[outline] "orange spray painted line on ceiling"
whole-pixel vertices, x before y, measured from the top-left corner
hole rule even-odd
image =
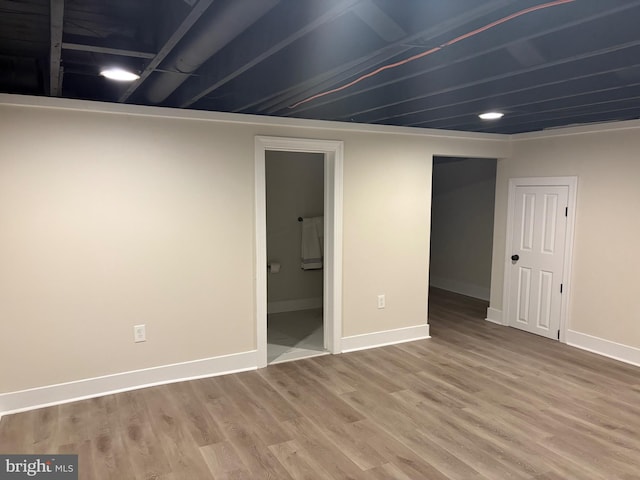
[[[373,71],[363,75],[339,87],[316,94],[298,102],[290,106],[289,109],[294,109],[301,105],[317,99],[349,88],[384,71],[395,68],[425,57],[461,41],[472,37],[497,26],[519,17],[536,11],[561,5],[574,2],[576,0],[554,0],[554,1],[527,8],[504,17],[472,31],[457,37],[441,45],[394,63],[382,66]]]

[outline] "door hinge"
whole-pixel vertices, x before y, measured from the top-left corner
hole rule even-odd
[[[560,338],[560,330],[557,331],[557,337],[559,341]]]
[[[565,207],[565,217],[568,217],[568,207]]]
[[[560,293],[563,293],[563,285],[561,282],[560,289]]]

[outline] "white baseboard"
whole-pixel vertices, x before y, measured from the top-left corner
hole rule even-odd
[[[0,394],[0,416],[60,404],[116,393],[159,385],[257,369],[257,351],[246,352],[144,369],[65,383]]]
[[[566,333],[566,343],[571,346],[598,354],[636,366],[640,366],[640,349],[608,340],[575,331],[569,330]]]
[[[322,308],[323,306],[323,297],[319,297],[315,298],[311,298],[271,302],[267,304],[267,313],[271,314],[311,309]]]
[[[401,343],[430,338],[429,333],[429,324],[422,324],[416,326],[384,331],[346,337],[343,337],[341,343],[343,353]]]
[[[488,288],[468,283],[446,278],[434,276],[430,276],[429,282],[431,286],[467,296],[487,301],[489,301],[490,295],[490,288]]]
[[[501,325],[504,325],[502,315],[502,311],[491,307],[490,306],[487,310],[487,317],[484,319],[487,321]]]

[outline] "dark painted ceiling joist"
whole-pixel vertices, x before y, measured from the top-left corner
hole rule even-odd
[[[133,50],[114,48],[101,46],[67,42],[62,42],[62,49],[69,50],[89,52],[100,53],[104,54],[140,58],[151,59],[155,57],[156,53]]]
[[[253,67],[269,58],[320,26],[338,17],[351,9],[363,0],[346,0],[337,3],[327,11],[318,16],[312,15],[302,27],[292,24],[286,25],[281,29],[274,29],[267,25],[263,32],[239,40],[242,44],[236,47],[233,51],[221,52],[220,56],[205,64],[198,72],[198,76],[185,84],[173,97],[171,103],[184,108],[188,107]],[[308,5],[299,4],[306,12],[310,13],[315,10],[308,9]],[[323,0],[325,6],[330,3]]]
[[[588,118],[592,118],[594,113],[598,115],[601,122],[614,121],[623,121],[637,118],[637,112],[640,107],[638,102],[631,103],[627,102],[631,106],[609,107],[605,107],[601,109],[597,109],[591,108],[581,112],[572,112],[568,110],[562,110],[563,113],[555,112],[544,115],[530,116],[528,121],[515,122],[509,126],[513,133],[523,130],[529,130],[532,126],[536,130],[551,128],[556,125],[577,125],[589,123]],[[451,129],[464,128],[468,131],[473,130],[475,123],[453,123],[449,126],[441,128]],[[496,131],[493,126],[486,126],[482,131],[489,132]]]
[[[388,107],[397,107],[399,111],[408,105],[413,106],[425,99],[432,98],[451,93],[458,93],[463,90],[469,89],[473,91],[476,99],[482,86],[505,93],[509,92],[509,85],[517,85],[516,89],[521,91],[538,88],[542,82],[542,78],[546,79],[549,83],[566,81],[570,78],[572,82],[590,76],[595,68],[602,70],[616,70],[629,65],[627,60],[632,54],[640,55],[640,40],[606,48],[596,51],[590,51],[548,62],[532,67],[524,67],[517,70],[512,70],[508,73],[503,72],[492,76],[483,76],[453,85],[440,88],[435,88],[427,94],[405,96],[400,100],[392,102],[385,106],[377,105],[364,111],[351,112],[347,115],[358,118],[362,115],[376,112],[385,112],[384,116],[379,116],[380,120],[373,119],[371,123],[380,123],[392,118],[407,117],[407,112],[393,117],[389,115]],[[523,83],[517,81],[516,76],[520,76]],[[414,106],[412,113],[417,113]]]
[[[615,72],[625,67],[627,57],[640,57],[640,43],[635,41],[635,45],[628,46],[629,50],[622,48],[617,51],[618,56],[612,56],[611,50],[605,50],[596,55],[591,52],[578,58],[568,59],[561,63],[557,62],[552,65],[547,64],[545,68],[556,76],[556,81],[541,82],[539,78],[554,79],[547,73],[537,72],[533,68],[522,76],[527,79],[527,87],[521,91],[538,89],[539,93],[523,97],[531,100],[520,103],[506,95],[497,97],[496,102],[488,102],[483,106],[494,105],[498,108],[507,105],[504,109],[508,114],[510,119],[526,118],[537,114],[544,109],[549,109],[549,103],[557,106],[556,110],[563,108],[570,109],[577,105],[589,103],[588,97],[597,97],[597,92],[590,90],[595,84],[608,85],[606,98],[612,99],[616,83],[605,79],[614,76]],[[444,109],[436,109],[426,115],[420,120],[416,117],[403,119],[399,124],[424,128],[431,128],[436,125],[440,128],[456,129],[460,128],[471,129],[469,121],[477,121],[476,114],[486,109],[478,107],[483,104],[480,98],[474,108],[473,100],[462,106],[456,106],[454,114]],[[609,67],[601,74],[603,78],[596,80],[588,72],[592,71],[593,65],[605,65]],[[482,85],[478,84],[470,85],[468,92],[479,92],[483,87],[490,91],[495,84],[490,81]],[[460,93],[453,90],[434,95],[433,100],[450,94],[456,98]],[[570,99],[576,97],[576,94],[585,94],[581,100],[572,103]],[[506,77],[502,79],[505,86],[511,83],[511,79]],[[625,98],[634,97],[627,89]],[[582,87],[580,87],[580,80],[584,80]],[[520,109],[527,106],[526,111]],[[616,101],[621,99],[617,96]]]
[[[62,76],[61,63],[62,41],[64,13],[64,0],[50,0],[50,39],[49,72],[49,91],[51,96],[60,96],[61,92]]]
[[[620,86],[620,82],[613,79],[619,68],[615,67],[611,69],[606,69],[597,74],[583,75],[576,75],[559,79],[550,79],[541,83],[537,82],[516,88],[506,88],[498,93],[488,88],[486,93],[481,90],[468,89],[463,92],[452,91],[420,101],[420,108],[411,113],[399,115],[403,125],[412,126],[425,126],[438,118],[444,118],[451,111],[455,115],[461,111],[476,112],[484,109],[489,105],[499,106],[508,105],[510,119],[513,113],[528,107],[541,107],[548,103],[556,105],[566,105],[573,99],[580,97],[584,99],[595,98],[604,93],[607,98],[620,98],[615,92],[620,91],[625,99],[624,91],[635,84]],[[375,118],[371,123],[393,123],[393,116],[376,121]]]
[[[430,90],[419,95],[408,96],[406,88],[396,88],[399,98],[395,99],[389,93],[389,88],[404,82],[411,80],[417,81],[429,74],[459,65],[462,67],[467,62],[504,49],[513,44],[541,37],[605,17],[622,13],[636,5],[638,1],[631,5],[625,5],[615,9],[602,8],[600,12],[574,21],[557,25],[543,30],[532,27],[534,32],[514,40],[509,37],[502,43],[494,43],[488,48],[476,51],[466,55],[458,56],[455,60],[445,64],[425,64],[423,68],[412,69],[403,75],[394,75],[382,81],[366,87],[355,88],[303,105],[295,111],[296,117],[306,111],[306,115],[317,116],[320,112],[330,110],[335,111],[331,104],[339,103],[344,112],[334,119],[353,119],[360,122],[376,122],[391,118],[388,114],[385,118],[378,115],[374,117],[368,114],[377,111],[387,112],[389,108],[398,106],[397,111],[413,113],[414,102],[458,89],[474,86],[479,83],[461,81],[456,77],[448,76],[456,79],[458,83],[453,83],[445,89],[438,89],[431,86]],[[509,72],[502,75],[484,76],[481,81],[487,83],[502,78],[511,78],[516,75],[538,70],[550,65],[558,65],[572,60],[567,58],[558,63],[551,62],[528,68],[509,69]],[[385,101],[368,106],[363,94],[385,89],[386,93],[384,97]],[[356,98],[363,98],[360,105],[353,104]],[[610,50],[605,49],[593,53],[599,55]],[[581,47],[578,43],[574,47]],[[498,64],[495,68],[502,67]]]
[[[482,3],[465,0],[149,0],[0,0],[0,87],[0,92],[55,96],[102,101],[121,101],[150,105],[181,106],[207,110],[418,127],[506,133],[531,131],[571,124],[640,118],[640,45],[636,20],[640,15],[640,0],[488,0]],[[98,66],[111,64],[142,74],[142,79],[132,84],[115,83],[98,76]],[[173,76],[183,77],[161,100],[153,100],[153,86]],[[505,117],[497,122],[481,122],[476,114],[493,109],[505,111]],[[214,50],[215,39],[228,30],[232,34]],[[177,64],[177,59],[193,68],[187,71]],[[263,1],[273,3],[265,14]],[[242,9],[230,8],[238,2],[246,6]],[[198,56],[207,47],[213,53]]]
[[[458,28],[501,8],[508,4],[509,0],[495,0],[483,4],[451,19],[396,41],[367,55],[298,84],[276,93],[267,98],[254,99],[235,109],[236,112],[241,112],[259,105],[258,109],[264,113],[271,114],[282,110],[297,102],[320,92],[328,90],[356,76],[368,71],[376,65],[382,64],[399,55],[413,49],[407,44],[414,42],[426,43],[450,30]]]
[[[524,67],[518,70],[512,70],[491,76],[477,75],[475,78],[471,77],[466,81],[447,86],[445,81],[440,81],[430,93],[410,96],[403,95],[401,100],[394,101],[385,106],[375,105],[365,111],[351,112],[347,113],[344,118],[356,118],[359,122],[362,115],[377,112],[384,112],[385,116],[378,114],[381,120],[376,120],[372,117],[371,123],[385,123],[393,117],[389,114],[388,108],[397,106],[399,112],[404,107],[410,107],[423,100],[453,93],[457,98],[462,90],[474,91],[473,95],[478,96],[483,86],[492,91],[498,90],[503,93],[509,93],[509,85],[517,85],[519,90],[534,89],[542,83],[541,79],[552,79],[556,82],[566,81],[570,77],[572,82],[590,74],[595,66],[610,69],[619,69],[627,65],[627,58],[635,52],[640,55],[640,41],[635,41],[594,52],[591,51],[549,62],[533,67]],[[442,79],[447,78],[447,73],[443,72]],[[396,90],[401,93],[404,88],[400,87]],[[407,117],[403,112],[397,117]],[[413,126],[418,126],[417,122],[411,122]],[[406,124],[404,120],[399,123]],[[421,121],[419,125],[423,126]]]
[[[541,74],[546,79],[542,81],[537,77],[526,83],[511,82],[512,77],[503,77],[496,83],[491,82],[467,84],[457,88],[435,91],[421,97],[402,101],[386,107],[375,108],[354,117],[361,121],[372,123],[400,123],[404,125],[422,127],[438,118],[434,111],[449,108],[454,108],[459,111],[466,109],[482,109],[491,104],[493,109],[506,105],[509,112],[527,104],[518,102],[517,98],[535,98],[529,103],[536,104],[549,100],[565,98],[565,93],[553,98],[553,92],[560,89],[569,91],[566,95],[581,95],[585,92],[596,92],[602,89],[597,87],[607,86],[606,76],[612,74],[629,65],[622,59],[620,63],[614,63],[611,68],[602,67],[598,73],[591,73],[592,65],[582,69],[580,64],[567,63],[567,68],[563,71],[553,68],[553,75]],[[591,65],[601,62],[596,54],[591,61]],[[525,76],[536,71],[536,69],[522,71]],[[611,51],[605,50],[602,55],[607,56]],[[612,83],[623,88],[618,81]],[[628,53],[624,53],[621,58],[627,58]],[[560,66],[554,63],[551,67]],[[576,69],[572,71],[574,64]]]
[[[178,44],[207,10],[214,0],[199,0],[193,7],[182,21],[177,28],[155,55],[140,74],[140,78],[131,84],[119,98],[118,102],[126,102],[131,96],[145,81],[151,74],[159,66]]]
[[[373,30],[384,40],[389,43],[394,42],[407,36],[407,32],[391,18],[379,7],[371,0],[356,6],[353,10],[355,14]]]
[[[567,82],[563,82],[556,85],[547,85],[542,87],[547,96],[538,101],[522,101],[522,103],[509,103],[509,119],[517,119],[547,111],[553,111],[568,110],[576,107],[601,104],[609,102],[616,102],[635,98],[640,92],[639,83],[623,87],[616,86],[594,90],[587,87],[577,91],[573,91],[576,84],[575,79]],[[475,102],[481,108],[486,106],[486,100],[478,99],[478,101],[470,103],[470,109],[462,114],[455,107],[451,108],[444,107],[440,109],[433,109],[431,117],[427,120],[411,122],[407,126],[416,126],[429,128],[434,122],[447,122],[452,125],[457,124],[467,123],[470,117],[475,117],[474,112],[480,111],[472,109]],[[593,85],[592,81],[586,81],[586,85]],[[602,76],[604,77],[611,76],[611,72]],[[607,85],[606,80],[601,80],[603,85]],[[500,98],[507,98],[507,95]]]

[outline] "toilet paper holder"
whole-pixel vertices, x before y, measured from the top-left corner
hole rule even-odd
[[[277,262],[272,262],[267,264],[267,269],[268,273],[270,273],[275,274],[280,272],[281,265]]]

